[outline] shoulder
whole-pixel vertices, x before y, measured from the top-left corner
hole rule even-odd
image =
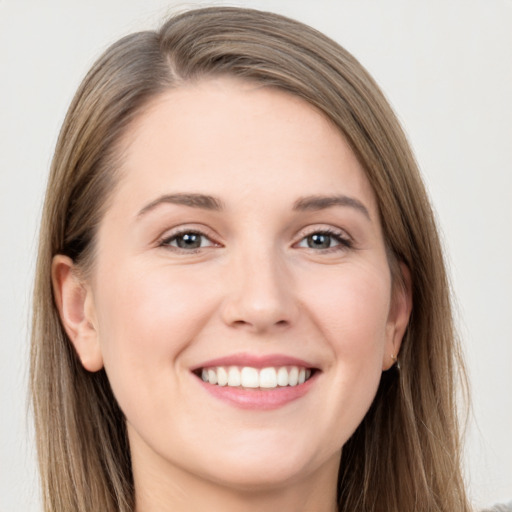
[[[506,504],[500,504],[494,505],[493,507],[480,511],[483,512],[512,512],[512,501],[511,501]]]

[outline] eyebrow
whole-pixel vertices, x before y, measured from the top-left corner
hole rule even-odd
[[[222,201],[213,196],[196,193],[177,193],[163,195],[143,207],[137,214],[138,217],[142,216],[162,204],[174,204],[214,211],[221,211],[223,207]],[[293,211],[311,211],[327,209],[335,206],[350,207],[355,209],[371,220],[369,212],[363,203],[357,199],[345,195],[325,196],[316,195],[314,196],[307,196],[300,198],[293,203]]]
[[[177,193],[173,194],[163,195],[146,205],[138,212],[137,216],[139,217],[147,213],[162,204],[174,204],[187,206],[189,207],[215,211],[219,211],[223,209],[222,201],[212,196],[195,193]]]
[[[349,207],[361,212],[369,221],[371,218],[369,212],[365,205],[362,202],[355,198],[343,195],[327,196],[308,196],[300,198],[293,204],[293,210],[297,211],[318,210],[322,210],[336,206]]]

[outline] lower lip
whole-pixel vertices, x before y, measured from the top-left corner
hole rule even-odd
[[[207,383],[195,377],[205,390],[213,396],[239,408],[246,409],[271,410],[276,409],[283,406],[304,396],[313,386],[318,376],[319,372],[315,372],[305,383],[294,386],[289,386],[266,389],[250,389],[239,387],[220,386]]]

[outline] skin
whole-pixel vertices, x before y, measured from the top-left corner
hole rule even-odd
[[[105,367],[117,400],[126,416],[133,466],[138,512],[210,510],[335,511],[336,481],[342,447],[364,417],[376,393],[381,373],[393,364],[392,355],[397,353],[411,310],[409,287],[393,287],[375,197],[363,170],[341,134],[310,105],[283,92],[223,77],[186,84],[154,100],[125,137],[121,177],[97,233],[97,256],[91,276],[81,280],[68,257],[56,256],[53,265],[54,286],[62,321],[85,368],[93,372]],[[258,355],[283,354],[307,360],[320,370],[310,390],[301,398],[273,410],[245,410],[212,397],[189,370],[204,361],[241,352]],[[221,211],[164,202],[153,205],[163,194],[208,194],[223,203]],[[293,210],[298,199],[310,196],[345,196],[357,200],[367,211],[350,204],[318,209]],[[174,234],[180,229],[205,233],[198,250],[179,249]],[[331,248],[309,247],[311,234],[333,231],[335,236],[324,235]]]

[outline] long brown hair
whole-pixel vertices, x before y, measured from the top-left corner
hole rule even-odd
[[[31,366],[31,384],[45,512],[132,512],[134,496],[130,456],[123,415],[116,403],[104,371],[89,374],[81,365],[60,322],[52,293],[51,264],[54,254],[68,254],[83,269],[94,262],[95,233],[115,184],[120,158],[119,145],[127,128],[154,97],[184,82],[212,76],[231,75],[289,92],[316,107],[339,128],[359,159],[375,191],[395,282],[401,280],[397,262],[402,262],[411,270],[413,311],[399,357],[401,368],[385,372],[371,409],[343,449],[338,484],[339,511],[388,512],[465,512],[469,511],[461,475],[460,444],[455,397],[458,372],[462,366],[453,327],[448,282],[433,214],[411,150],[396,118],[377,85],[355,58],[333,41],[310,27],[278,15],[246,9],[217,7],[188,11],[168,20],[160,30],[131,34],[110,47],[91,69],[76,94],[63,125],[53,159],[42,220],[34,297]]]

